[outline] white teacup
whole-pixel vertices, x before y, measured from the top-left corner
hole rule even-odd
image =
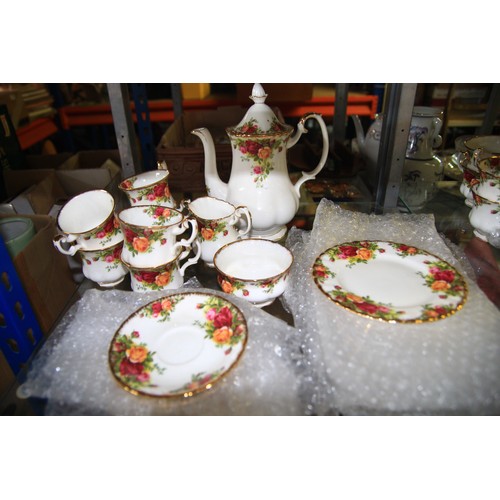
[[[247,207],[236,207],[225,201],[213,197],[205,196],[196,199],[187,203],[187,207],[196,219],[198,223],[198,241],[201,246],[201,258],[209,267],[213,267],[213,258],[216,251],[223,246],[234,241],[242,238],[249,233],[252,227],[252,223],[250,213]],[[238,229],[237,224],[243,221],[243,229]]]
[[[126,195],[129,201],[132,206],[139,205],[159,205],[171,207],[175,207],[176,203],[170,191],[168,184],[168,179],[169,171],[159,169],[140,173],[142,174],[135,175],[123,180],[118,186]]]
[[[124,235],[124,244],[122,254],[122,259],[127,265],[142,268],[151,268],[159,266],[169,261],[176,256],[178,248],[187,247],[196,239],[198,226],[195,219],[187,217],[179,211],[173,208],[159,205],[139,205],[126,208],[119,212],[118,219]],[[183,234],[191,225],[191,234],[188,239],[177,240],[177,236]]]
[[[105,190],[91,190],[78,195],[69,200],[61,209],[57,217],[57,225],[62,234],[57,235],[53,241],[54,246],[62,253],[66,255],[75,255],[78,250],[96,250],[109,247],[123,241],[123,235],[114,213],[115,205],[113,196]]]
[[[85,277],[103,287],[112,287],[122,282],[128,271],[121,261],[121,254],[123,245],[123,241],[115,245],[102,249],[91,251],[78,250],[82,260],[82,270]]]
[[[478,238],[491,243],[496,242],[500,242],[500,203],[486,199],[477,194],[478,185],[474,185],[472,188],[473,199],[474,203],[469,213],[469,219],[471,224],[474,228],[474,233]]]
[[[185,272],[188,267],[197,263],[200,257],[201,251],[200,245],[195,241],[193,245],[196,249],[195,256],[187,260],[181,266],[181,261],[185,259],[190,253],[191,249],[190,245],[183,252],[179,249],[176,257],[169,261],[159,266],[150,268],[138,268],[131,266],[127,266],[129,272],[131,277],[131,287],[134,292],[145,292],[176,289],[183,286]]]
[[[284,293],[287,284],[287,280],[293,260],[293,255],[287,248],[276,242],[268,240],[255,238],[250,238],[232,242],[219,249],[214,256],[214,265],[218,273],[218,282],[222,290],[229,294],[233,294],[250,302],[259,307],[263,307],[269,305],[278,297]]]

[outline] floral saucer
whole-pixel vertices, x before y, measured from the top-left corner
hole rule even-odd
[[[313,266],[313,278],[319,289],[335,303],[351,311],[368,317],[390,322],[402,322],[421,323],[446,318],[463,307],[468,293],[465,280],[457,270],[446,262],[427,252],[405,244],[381,241],[355,241],[341,244],[328,249],[317,258]]]
[[[216,295],[201,293],[176,293],[151,302],[134,312],[116,331],[109,348],[109,362],[112,373],[121,385],[131,393],[160,397],[189,397],[199,392],[209,389],[236,364],[245,349],[247,338],[247,327],[245,318],[241,311],[229,301]]]

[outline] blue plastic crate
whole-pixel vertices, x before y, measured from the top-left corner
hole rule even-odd
[[[0,235],[0,347],[14,374],[18,373],[31,356],[44,337],[25,291],[22,285],[2,237]]]

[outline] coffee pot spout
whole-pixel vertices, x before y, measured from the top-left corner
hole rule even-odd
[[[365,136],[362,124],[360,119],[358,115],[352,115],[352,117],[355,129],[357,142],[359,147],[360,151],[363,151],[365,144]]]
[[[198,128],[191,131],[192,134],[197,136],[201,139],[204,150],[205,159],[204,166],[204,173],[207,192],[210,196],[221,199],[225,201],[227,200],[228,185],[221,180],[217,171],[215,148],[213,140],[211,135],[207,128]]]

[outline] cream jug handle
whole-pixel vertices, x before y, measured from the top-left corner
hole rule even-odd
[[[250,213],[247,207],[242,206],[238,206],[236,209],[234,219],[229,222],[230,225],[235,225],[243,217],[246,221],[246,228],[238,230],[238,240],[244,236],[249,233],[252,227],[252,221]]]
[[[289,148],[295,144],[303,133],[307,133],[307,129],[305,127],[305,122],[309,119],[315,119],[318,123],[322,132],[323,146],[322,154],[319,162],[315,169],[309,172],[304,172],[301,177],[294,186],[295,190],[300,199],[300,186],[306,181],[314,179],[324,166],[325,165],[329,150],[329,141],[327,129],[321,115],[315,113],[311,113],[303,116],[298,124],[297,131],[293,137],[291,137],[287,144],[287,148]]]

